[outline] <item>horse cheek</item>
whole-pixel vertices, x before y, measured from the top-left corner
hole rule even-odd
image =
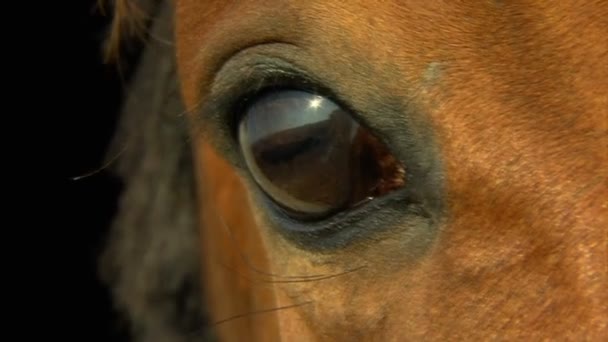
[[[217,333],[221,340],[231,341],[252,340],[272,341],[279,340],[276,314],[272,313],[256,315],[247,315],[253,312],[272,308],[275,301],[272,286],[261,279],[260,272],[271,273],[260,230],[256,226],[251,212],[246,189],[232,167],[223,159],[205,142],[195,143],[195,159],[197,171],[197,188],[199,201],[200,237],[202,261],[202,273],[206,304],[211,314],[211,322],[219,322],[216,326]],[[245,315],[235,320],[230,317]]]

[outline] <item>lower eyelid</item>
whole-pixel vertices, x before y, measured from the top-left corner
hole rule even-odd
[[[293,219],[286,215],[268,199],[260,194],[255,195],[257,205],[264,220],[274,232],[303,249],[313,251],[330,251],[366,241],[384,235],[388,232],[398,233],[395,229],[399,230],[404,229],[410,230],[414,227],[418,231],[430,234],[438,228],[433,216],[427,213],[422,204],[415,201],[407,189],[402,189],[382,198],[374,205],[364,205],[339,214],[326,220],[315,222],[303,222]],[[401,225],[406,222],[410,223],[405,227]],[[415,236],[413,231],[410,235]]]

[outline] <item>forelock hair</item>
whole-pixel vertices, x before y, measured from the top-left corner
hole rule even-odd
[[[202,311],[200,272],[200,247],[197,221],[195,191],[191,151],[184,115],[184,108],[178,87],[173,40],[173,9],[169,1],[149,0],[140,1],[126,0],[114,0],[115,17],[109,33],[108,53],[116,54],[118,41],[124,39],[123,32],[129,35],[141,28],[157,39],[148,39],[130,83],[116,133],[107,158],[119,156],[112,169],[124,184],[119,204],[100,262],[100,276],[110,289],[115,307],[125,319],[134,340],[172,342],[204,341],[211,337]],[[147,18],[145,27],[139,27],[140,18]]]

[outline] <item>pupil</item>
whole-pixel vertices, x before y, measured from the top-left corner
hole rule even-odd
[[[311,219],[320,218],[358,204],[371,197],[375,197],[402,186],[404,182],[404,171],[400,164],[392,157],[385,146],[346,112],[329,99],[303,91],[285,90],[268,94],[259,99],[249,107],[239,126],[239,140],[246,163],[253,177],[265,193],[291,216],[301,219]]]

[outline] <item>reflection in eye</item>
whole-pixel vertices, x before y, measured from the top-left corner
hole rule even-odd
[[[351,115],[327,98],[307,92],[295,90],[276,90],[263,96],[249,106],[239,125],[239,142],[247,165],[253,177],[264,192],[292,217],[300,219],[318,219],[348,208],[403,186],[405,174],[403,167],[389,152],[387,148],[365,128],[356,122]]]

